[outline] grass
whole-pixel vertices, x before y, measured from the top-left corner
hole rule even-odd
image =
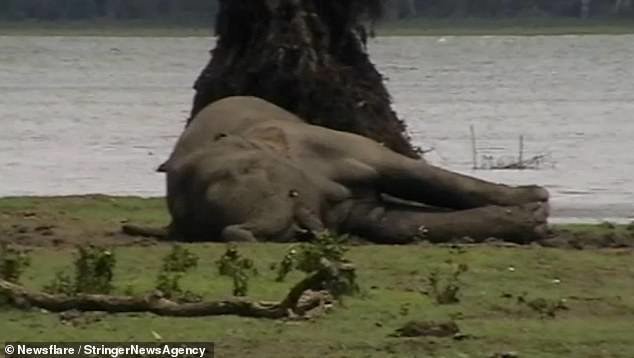
[[[629,34],[634,33],[634,19],[604,19],[550,18],[528,18],[486,19],[478,18],[456,19],[430,19],[420,18],[408,19],[385,24],[379,27],[378,34],[386,36],[472,36],[494,35],[525,36],[552,35]]]
[[[446,248],[364,246],[353,248],[349,256],[358,266],[363,295],[344,300],[345,307],[340,307],[325,317],[313,322],[283,322],[227,317],[183,319],[158,317],[147,314],[101,316],[98,320],[61,325],[58,315],[36,311],[0,310],[0,340],[51,341],[95,340],[104,341],[153,341],[153,330],[167,341],[182,340],[212,340],[218,343],[218,353],[223,357],[298,357],[340,356],[357,357],[412,356],[416,354],[453,357],[463,354],[477,358],[493,352],[518,351],[522,356],[549,357],[573,356],[630,357],[634,355],[630,326],[634,315],[634,287],[630,253],[567,251],[548,249],[516,249],[472,248],[461,254],[452,254]],[[130,286],[138,294],[152,289],[161,258],[169,251],[166,246],[116,248],[117,263],[115,284],[119,293]],[[282,297],[292,282],[300,278],[296,273],[286,283],[276,283],[268,265],[280,260],[287,246],[272,244],[252,244],[239,246],[246,256],[254,258],[261,274],[250,285],[250,296],[270,300]],[[226,297],[231,291],[230,279],[218,276],[212,263],[222,254],[225,246],[217,244],[187,245],[200,256],[201,266],[183,280],[183,286],[210,299]],[[419,291],[427,289],[425,281],[432,268],[448,266],[445,262],[449,257],[469,264],[471,270],[463,276],[462,301],[456,305],[439,306]],[[457,321],[463,332],[475,338],[459,342],[448,339],[400,339],[387,336],[409,320],[447,319],[459,315],[463,317]],[[71,265],[71,250],[38,248],[32,252],[33,266],[25,274],[23,281],[28,287],[42,287],[53,278],[53,273]],[[528,298],[568,299],[569,310],[552,319],[542,319],[539,314],[505,296],[518,296],[526,293]]]
[[[148,20],[126,20],[122,21],[102,20],[83,20],[58,22],[52,21],[24,20],[26,21],[0,21],[0,35],[11,36],[87,36],[110,37],[210,37],[213,33],[213,24],[201,22],[160,22]]]
[[[54,217],[58,220],[67,221],[77,221],[86,226],[109,226],[119,224],[123,221],[129,220],[144,225],[161,225],[168,221],[167,209],[163,198],[148,198],[98,195],[91,195],[54,197],[14,197],[0,198],[0,215],[23,215],[28,217],[33,216],[44,219]]]
[[[521,17],[521,18],[494,19],[476,18],[448,18],[444,19],[430,18],[416,18],[380,23],[376,31],[379,36],[453,36],[476,35],[553,35],[576,34],[634,34],[634,20],[617,18],[580,19],[568,18]],[[49,21],[0,21],[0,34],[14,36],[112,36],[189,37],[210,36],[212,32],[212,24],[202,21],[174,21],[160,22],[148,20],[131,20],[117,21],[101,20],[89,20],[57,22]]]
[[[232,317],[194,318],[165,318],[148,314],[86,315],[70,321],[61,321],[59,315],[36,310],[24,311],[0,307],[0,341],[24,340],[29,341],[154,341],[154,331],[165,340],[216,341],[219,357],[488,357],[497,352],[516,351],[523,357],[634,357],[634,338],[631,333],[631,323],[634,319],[634,269],[631,250],[566,250],[537,247],[507,248],[480,246],[457,249],[428,246],[352,246],[348,256],[357,266],[362,293],[358,297],[348,298],[325,317],[305,322],[283,322]],[[163,200],[98,196],[55,198],[0,198],[0,238],[20,243],[19,235],[26,236],[33,263],[22,277],[24,285],[38,290],[50,282],[58,270],[71,269],[74,252],[72,245],[51,245],[52,238],[67,238],[69,244],[99,242],[113,246],[117,261],[114,284],[116,293],[131,291],[141,294],[152,289],[163,258],[171,249],[167,244],[121,245],[121,239],[112,234],[121,222],[129,220],[152,225],[167,223]],[[265,300],[277,300],[285,294],[290,285],[302,277],[299,273],[292,273],[284,283],[275,282],[276,273],[268,268],[282,259],[288,246],[284,244],[240,244],[241,253],[254,261],[260,274],[249,283],[249,297]],[[227,297],[232,291],[232,279],[218,275],[214,262],[226,251],[223,244],[188,244],[186,248],[200,256],[199,265],[182,280],[182,287],[211,299]],[[429,275],[434,271],[452,272],[447,260],[467,264],[470,269],[461,276],[460,303],[452,305],[439,305],[427,295]],[[463,332],[473,338],[458,341],[450,338],[394,338],[388,336],[410,320],[444,320],[454,318]],[[555,318],[546,318],[517,299],[521,296],[526,300],[543,299],[554,301],[565,299],[568,310],[558,311]],[[624,227],[566,225],[565,230],[592,231],[600,235],[605,230],[628,230]],[[38,226],[52,226],[50,235],[42,235]]]

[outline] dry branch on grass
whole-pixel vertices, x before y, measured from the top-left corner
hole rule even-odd
[[[323,268],[294,285],[285,298],[279,302],[267,302],[236,298],[224,300],[192,303],[180,303],[152,294],[141,297],[86,294],[80,294],[72,296],[52,294],[28,290],[22,286],[0,279],[0,295],[5,296],[10,305],[22,309],[34,307],[53,312],[61,312],[75,310],[83,312],[96,311],[116,313],[148,312],[163,316],[186,317],[196,317],[222,315],[234,315],[246,317],[279,319],[291,317],[298,315],[303,316],[310,311],[332,301],[332,295],[324,291],[325,283],[338,278],[341,272],[355,270],[351,265],[343,264],[335,264],[324,261]]]

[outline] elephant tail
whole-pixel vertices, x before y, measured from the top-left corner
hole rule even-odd
[[[156,169],[157,172],[162,173],[166,173],[167,171],[167,169],[168,161],[167,161],[163,163]]]

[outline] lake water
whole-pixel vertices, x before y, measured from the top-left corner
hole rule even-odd
[[[630,220],[634,214],[634,36],[560,36],[554,37],[420,37],[373,39],[370,45],[373,60],[388,79],[387,84],[393,96],[397,112],[407,121],[413,140],[424,148],[435,148],[426,159],[444,167],[491,180],[515,184],[538,183],[551,189],[554,215],[559,221],[603,218]],[[193,94],[192,83],[207,60],[214,40],[197,38],[0,37],[0,196],[98,193],[152,196],[164,194],[163,176],[154,172],[170,151],[186,119]],[[525,158],[546,153],[549,160],[538,170],[472,170],[470,124],[475,127],[479,156],[517,156],[519,134],[525,137]]]

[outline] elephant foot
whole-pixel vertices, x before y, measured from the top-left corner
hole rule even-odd
[[[470,236],[475,240],[481,239],[496,238],[518,243],[527,243],[542,239],[547,236],[548,230],[547,223],[547,219],[549,215],[549,204],[546,202],[534,202],[521,205],[506,207],[496,206],[486,207],[479,209],[470,210],[464,213],[466,228],[474,233],[463,236]]]
[[[453,238],[469,237],[477,241],[481,241],[491,238],[501,239],[517,243],[527,243],[542,239],[546,236],[548,231],[547,222],[549,208],[547,202],[535,202],[517,206],[508,207],[492,206],[444,214],[431,214],[422,221],[424,228],[422,238],[434,242],[443,242]]]
[[[548,204],[543,202],[538,202],[508,207],[498,206],[492,206],[443,214],[431,214],[421,220],[422,226],[422,238],[434,242],[442,242],[452,239],[468,237],[476,241],[481,241],[492,238],[523,244],[542,239],[547,236],[548,230],[547,220],[548,216]]]
[[[401,244],[414,242],[418,240],[426,240],[437,243],[450,241],[467,237],[479,242],[490,238],[494,238],[522,244],[542,239],[548,234],[547,221],[549,208],[547,202],[536,202],[517,206],[506,207],[498,206],[490,206],[473,209],[448,212],[428,212],[422,210],[384,207],[364,208],[360,210],[356,207],[351,216],[351,230],[376,242],[388,244]]]
[[[257,242],[256,238],[251,231],[247,230],[243,228],[239,225],[233,225],[225,228],[222,232],[222,238],[224,242]]]
[[[547,202],[549,199],[549,193],[545,188],[534,185],[527,185],[529,186],[508,187],[498,196],[493,199],[493,204],[504,206],[515,206],[537,202]]]

